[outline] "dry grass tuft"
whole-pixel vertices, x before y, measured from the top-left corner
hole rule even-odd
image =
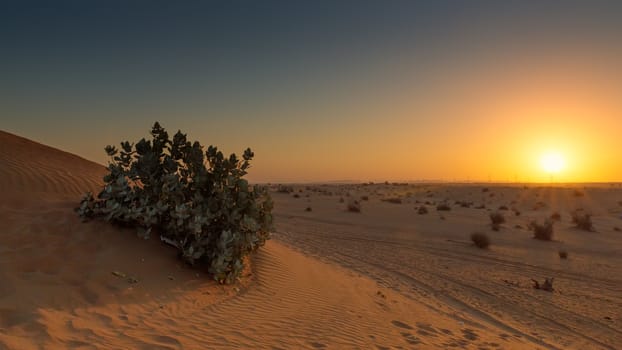
[[[486,249],[488,248],[490,244],[490,240],[488,236],[487,235],[483,233],[476,232],[472,234],[471,235],[471,239],[475,245],[476,246],[481,249]]]

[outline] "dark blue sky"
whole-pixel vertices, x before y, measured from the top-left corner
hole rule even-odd
[[[280,154],[293,135],[307,130],[318,134],[319,140],[338,149],[353,120],[362,120],[361,133],[372,124],[394,117],[383,106],[412,99],[445,103],[450,96],[429,93],[449,80],[488,65],[505,64],[514,69],[520,60],[559,63],[559,55],[599,65],[620,58],[620,34],[622,30],[622,2],[566,1],[253,1],[16,1],[0,4],[0,128],[45,142],[100,162],[106,162],[102,150],[104,144],[142,136],[156,118],[172,129],[182,128],[207,143],[217,143],[232,151],[255,145],[267,153]],[[412,112],[413,118],[422,124],[430,123],[430,116]],[[302,139],[301,150],[306,150],[315,141]],[[361,111],[377,110],[377,114],[361,115]],[[599,57],[582,57],[585,50]],[[282,164],[284,155],[270,164]]]

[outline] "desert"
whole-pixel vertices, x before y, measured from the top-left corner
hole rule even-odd
[[[321,349],[622,350],[622,1],[489,0],[125,1],[5,1],[0,8],[0,350],[150,349]]]
[[[252,257],[250,267],[236,285],[221,285],[180,261],[170,247],[155,239],[144,241],[131,232],[98,221],[83,223],[73,211],[83,190],[100,186],[105,167],[76,156],[2,131],[0,153],[2,165],[2,235],[0,313],[0,347],[10,349],[65,348],[160,348],[164,349],[197,348],[309,348],[432,349],[437,348],[504,349],[536,348],[549,349],[615,349],[621,341],[622,280],[621,267],[622,188],[617,184],[583,185],[384,183],[268,185],[275,204],[275,229],[269,242]],[[536,240],[528,227],[530,221],[546,218],[559,212],[552,241]],[[581,230],[572,223],[570,213],[579,207],[593,214],[593,231]],[[476,231],[490,238],[488,249],[478,249],[469,238]],[[553,291],[535,289],[532,279],[543,282],[545,278],[554,278]],[[506,219],[495,232],[491,225],[491,212],[501,212]],[[347,209],[356,201],[360,212]],[[427,207],[427,213],[419,214],[419,207]],[[450,210],[436,210],[443,203]]]

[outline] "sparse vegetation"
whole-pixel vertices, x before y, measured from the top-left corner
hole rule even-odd
[[[365,201],[369,201],[369,196],[365,195],[363,196],[361,196],[361,200]]]
[[[594,229],[593,224],[591,218],[592,215],[581,209],[578,209],[571,213],[572,221],[578,228],[583,230],[590,231],[594,231]]]
[[[151,130],[152,140],[142,139],[136,143],[122,142],[120,150],[112,146],[106,146],[105,151],[112,159],[108,166],[108,173],[104,177],[105,186],[95,199],[90,192],[83,198],[77,211],[83,219],[100,217],[112,223],[136,228],[139,236],[148,239],[153,232],[177,248],[182,259],[190,264],[206,266],[213,278],[223,283],[234,282],[244,268],[244,257],[264,244],[272,227],[272,201],[266,189],[260,186],[252,186],[244,179],[254,154],[250,149],[245,150],[241,160],[235,154],[225,157],[216,147],[210,146],[205,151],[199,142],[190,142],[180,130],[170,140],[167,132],[156,122]],[[290,193],[289,189],[279,188],[279,191]]]
[[[505,217],[503,214],[503,213],[496,211],[498,212],[493,212],[489,214],[489,216],[493,225],[499,225],[506,222]]]
[[[550,220],[557,221],[561,221],[561,215],[560,213],[556,211],[557,212],[553,212],[550,217],[552,219]]]
[[[451,209],[451,207],[446,203],[441,203],[437,205],[436,210],[439,211],[450,211]]]
[[[310,207],[306,207],[305,211],[307,212],[311,212],[312,210],[312,208]]]
[[[280,193],[284,193],[288,194],[295,191],[294,190],[293,187],[289,186],[287,186],[279,184],[277,188],[277,192]]]
[[[552,240],[553,234],[553,223],[555,222],[550,219],[546,219],[542,224],[536,221],[532,221],[529,225],[529,227],[532,231],[535,239],[544,240],[548,241]]]
[[[398,197],[395,197],[391,198],[386,198],[381,200],[383,201],[395,204],[400,204],[402,203],[402,199]]]
[[[533,284],[534,282],[533,288],[550,292],[554,292],[553,284],[554,278],[545,278],[545,279],[544,283],[540,284],[537,280],[533,279],[532,280]]]
[[[471,239],[475,245],[479,248],[484,249],[488,248],[490,244],[490,240],[488,236],[486,234],[477,232],[472,234],[471,235]]]
[[[426,207],[422,205],[422,206],[419,207],[417,211],[419,215],[423,215],[428,213],[428,211],[427,207]]]
[[[355,212],[357,213],[361,212],[361,206],[359,201],[353,200],[351,202],[350,200],[347,206],[347,210],[350,212]]]
[[[567,259],[568,257],[568,252],[564,250],[559,250],[558,254],[561,259]]]

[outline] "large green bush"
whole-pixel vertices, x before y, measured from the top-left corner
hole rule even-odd
[[[272,201],[266,189],[257,185],[251,186],[244,178],[254,153],[249,149],[245,150],[241,160],[233,153],[227,158],[216,147],[210,146],[205,151],[199,142],[190,142],[180,130],[170,140],[167,132],[156,122],[151,130],[152,140],[142,139],[135,144],[122,141],[120,150],[109,145],[104,149],[112,159],[108,167],[109,173],[104,176],[105,186],[95,199],[91,193],[87,193],[76,210],[82,218],[102,217],[107,221],[125,226],[136,227],[140,236],[146,239],[153,233],[176,246],[182,258],[190,264],[207,266],[209,274],[222,283],[232,283],[242,270],[244,257],[264,244],[272,227]]]

